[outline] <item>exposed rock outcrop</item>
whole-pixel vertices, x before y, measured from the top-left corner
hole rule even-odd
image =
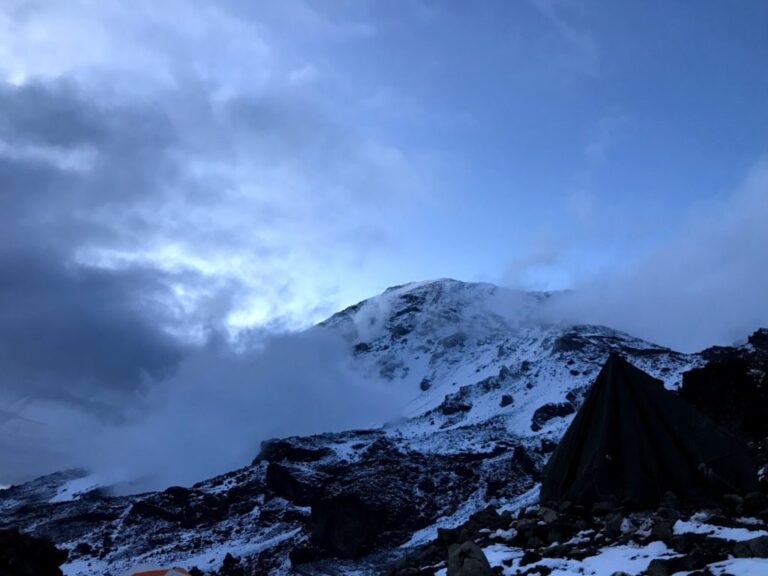
[[[555,418],[567,416],[576,413],[576,408],[571,402],[564,402],[562,403],[549,403],[542,406],[535,411],[532,417],[531,428],[534,432],[541,430],[549,421]]]
[[[490,565],[483,551],[473,541],[467,541],[460,545],[454,545],[449,551],[447,567],[447,576],[491,576],[492,573]]]

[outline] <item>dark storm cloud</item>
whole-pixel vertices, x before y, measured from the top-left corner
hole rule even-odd
[[[96,236],[99,227],[102,234],[112,227],[113,222],[103,220],[141,198],[147,198],[158,192],[161,185],[173,178],[176,168],[169,156],[176,138],[167,116],[146,106],[108,106],[96,102],[74,86],[64,82],[26,84],[19,87],[0,83],[0,140],[4,145],[0,158],[0,204],[5,227],[25,230],[16,241],[23,244],[35,243],[44,231],[57,233],[56,243],[62,251],[77,249]],[[103,209],[112,210],[113,214],[97,213]],[[133,226],[141,226],[136,219]]]
[[[183,346],[162,329],[161,319],[168,316],[168,288],[163,275],[152,269],[105,270],[84,266],[62,264],[53,254],[3,249],[0,253],[0,334],[3,344],[0,348],[0,377],[6,395],[13,390],[19,396],[56,398],[88,404],[106,390],[130,392],[150,380],[163,378],[173,372],[182,357]]]
[[[0,133],[3,137],[13,141],[17,144],[40,144],[62,146],[72,146],[85,143],[90,144],[104,140],[108,136],[103,123],[107,120],[106,112],[93,105],[88,106],[74,86],[61,81],[49,84],[35,83],[18,86],[6,84],[0,87]]]
[[[173,284],[197,285],[205,281],[198,275],[182,271],[171,273],[144,262],[101,268],[81,262],[79,253],[95,246],[142,246],[135,240],[148,233],[150,225],[137,208],[163,193],[163,186],[177,177],[178,170],[170,156],[177,141],[169,118],[147,106],[102,105],[65,81],[20,86],[0,85],[0,140],[5,144],[0,154],[0,326],[0,377],[5,395],[24,398],[56,398],[92,407],[115,393],[129,393],[172,373],[184,354],[185,345],[167,331],[179,322]]]

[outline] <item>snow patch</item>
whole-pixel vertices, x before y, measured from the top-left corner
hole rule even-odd
[[[734,541],[744,541],[763,536],[768,534],[766,530],[750,530],[745,528],[723,527],[705,523],[698,520],[693,516],[690,520],[686,521],[678,520],[673,527],[674,534],[678,535],[687,533],[707,535],[712,538],[716,538]]]
[[[768,572],[768,559],[760,558],[736,558],[714,564],[708,567],[715,576],[735,575],[740,576],[765,576]]]
[[[60,485],[56,494],[48,501],[51,503],[57,503],[75,500],[85,493],[92,491],[105,485],[96,475],[92,475],[70,480]]]

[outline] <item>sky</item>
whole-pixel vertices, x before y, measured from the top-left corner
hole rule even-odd
[[[539,0],[462,2],[415,0],[373,1],[5,0],[0,10],[0,425],[16,425],[31,406],[64,422],[60,409],[97,414],[110,421],[125,419],[147,390],[188,369],[185,360],[231,344],[239,333],[275,334],[304,328],[348,305],[406,281],[445,277],[537,290],[574,290],[574,303],[562,314],[580,321],[598,321],[685,351],[731,342],[768,323],[768,36],[768,4],[762,1],[618,2]],[[0,454],[20,451],[13,440]],[[30,467],[12,460],[28,476]]]

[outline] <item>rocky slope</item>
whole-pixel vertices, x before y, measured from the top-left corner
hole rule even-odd
[[[337,330],[348,343],[351,361],[362,378],[382,378],[409,401],[403,418],[377,428],[267,442],[251,465],[189,487],[173,487],[161,492],[115,497],[93,486],[84,472],[61,473],[0,492],[0,527],[18,527],[33,534],[47,536],[70,553],[64,573],[116,575],[137,564],[181,565],[211,574],[301,574],[380,573],[436,537],[438,529],[459,526],[488,505],[500,510],[519,510],[534,498],[537,474],[582,400],[583,393],[613,350],[676,389],[684,372],[704,365],[712,351],[687,356],[601,326],[566,326],[551,318],[548,303],[558,295],[513,292],[490,285],[445,280],[399,286],[335,315],[312,330]]]
[[[589,510],[563,501],[557,510],[537,505],[490,507],[474,514],[465,522],[453,528],[438,530],[435,538],[410,552],[390,572],[390,576],[457,573],[482,574],[624,576],[628,574],[708,576],[753,576],[768,574],[768,430],[765,416],[768,412],[768,332],[764,329],[753,334],[744,346],[711,348],[701,353],[707,364],[684,373],[680,394],[704,413],[748,442],[759,468],[759,489],[746,495],[726,494],[703,505],[684,504],[675,494],[667,493],[656,510],[637,510],[611,502],[598,502]]]

